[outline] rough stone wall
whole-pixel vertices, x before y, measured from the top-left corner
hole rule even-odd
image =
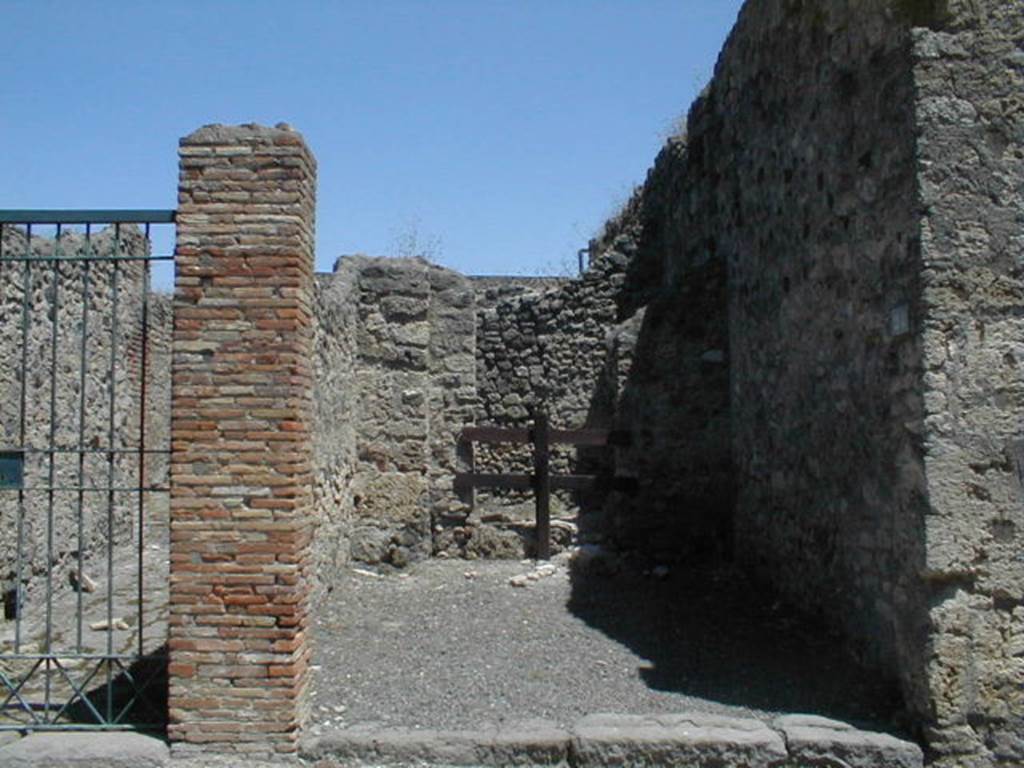
[[[624,278],[622,258],[596,259],[579,279],[544,278],[533,281],[511,278],[504,282],[493,278],[477,279],[477,385],[480,398],[475,420],[482,425],[527,427],[536,408],[544,408],[555,428],[604,427],[611,425],[611,415],[599,405],[607,354],[606,337],[617,316],[616,300]],[[477,514],[469,518],[460,534],[470,555],[518,557],[532,551],[534,507],[532,493],[482,490],[477,493]],[[529,446],[479,444],[476,448],[476,469],[487,472],[533,472]],[[564,445],[552,448],[551,469],[556,473],[601,471],[610,464],[605,450],[580,450]],[[596,506],[591,494],[556,493],[551,496],[553,517],[574,517],[580,508]],[[555,527],[556,547],[573,532],[573,526]]]
[[[632,496],[615,495],[607,501],[595,532],[621,548],[636,549],[659,560],[678,560],[700,555],[726,553],[730,546],[733,481],[730,455],[726,276],[712,224],[717,212],[720,174],[681,138],[672,138],[660,152],[644,184],[590,248],[598,261],[616,260],[625,266],[617,296],[618,324],[609,331],[607,367],[592,409],[606,413],[616,426],[631,433],[631,445],[618,451],[616,472],[637,477],[638,491]]]
[[[147,457],[144,480],[147,487],[167,488],[169,476],[171,369],[173,334],[173,294],[161,292],[151,292],[148,296],[148,320],[147,383],[146,402],[147,406],[146,429],[147,447],[160,452]],[[151,505],[150,518],[162,522],[166,520],[167,507],[165,494],[161,494],[161,502]]]
[[[514,296],[529,293],[535,293],[560,288],[571,282],[573,278],[564,277],[471,275],[469,279],[474,289],[475,301],[478,312],[485,307],[493,307],[500,302]]]
[[[911,706],[922,706],[923,596],[918,575],[923,556],[926,497],[921,456],[921,350],[911,324],[917,321],[920,266],[914,154],[913,90],[907,23],[885,2],[796,4],[762,1],[746,5],[721,57],[710,89],[690,114],[690,146],[720,179],[709,231],[717,234],[718,257],[729,265],[729,294],[732,436],[738,488],[735,531],[739,556],[801,604],[845,628],[865,657],[902,680]]]
[[[454,472],[466,469],[458,444],[458,437],[463,427],[473,424],[478,402],[476,356],[476,292],[471,280],[449,270],[433,267],[427,272],[431,290],[431,301],[428,310],[428,322],[430,329],[427,400],[430,423],[427,472],[432,523],[434,553],[441,552],[443,533],[465,519],[468,510],[466,500],[454,493],[452,484]]]
[[[809,2],[765,0],[747,4],[720,58],[714,79],[690,112],[687,135],[668,142],[640,191],[592,246],[595,264],[617,264],[591,302],[578,284],[481,303],[478,355],[482,423],[521,423],[541,395],[557,419],[626,427],[635,444],[617,455],[618,471],[637,474],[641,491],[635,499],[611,498],[600,531],[620,544],[668,556],[731,549],[791,598],[846,631],[860,655],[899,682],[941,765],[1019,764],[1024,665],[1021,660],[1021,425],[1020,328],[1022,7],[1000,2]],[[558,374],[569,360],[577,368],[571,382]]]
[[[333,588],[341,570],[349,560],[349,536],[352,508],[352,481],[356,463],[357,399],[355,364],[356,354],[356,302],[351,283],[330,275],[317,274],[315,303],[314,412],[314,459],[315,473],[314,500],[319,526],[315,540],[316,569],[321,587]]]
[[[684,305],[694,299],[679,279],[701,259],[727,273],[728,343],[722,347],[729,370],[729,418],[737,494],[734,527],[738,555],[790,597],[844,629],[861,655],[898,680],[941,765],[1019,764],[1021,757],[1021,574],[1019,557],[1020,492],[1019,258],[1021,222],[1020,106],[1021,8],[1004,2],[748,2],[720,57],[714,79],[689,116],[680,204],[657,224],[683,232],[659,271],[637,258],[634,269]],[[719,296],[719,276],[705,278]],[[684,330],[685,311],[670,324]]]
[[[983,0],[971,3],[953,2],[912,34],[921,218],[920,241],[921,295],[912,323],[923,357],[923,452],[927,513],[922,522],[925,559],[921,565],[928,607],[929,636],[925,668],[933,726],[927,736],[941,766],[1024,765],[1024,428],[1024,143],[1024,4]]]
[[[456,465],[456,434],[471,421],[476,400],[472,287],[466,278],[421,260],[353,256],[340,259],[333,275],[321,277],[321,315],[332,327],[322,327],[317,375],[319,391],[324,393],[320,431],[337,422],[330,414],[344,410],[351,426],[342,426],[346,448],[331,459],[336,466],[330,473],[341,486],[349,485],[336,514],[349,518],[350,553],[355,560],[399,566],[433,553],[435,528],[450,518],[459,519],[464,505],[455,497],[452,480]],[[338,436],[317,436],[326,446]]]
[[[630,475],[638,479],[638,492],[630,495],[563,495],[560,501],[568,513],[583,509],[583,535],[666,560],[728,545],[732,494],[728,401],[727,328],[724,264],[715,257],[715,241],[702,224],[711,215],[708,190],[717,183],[700,163],[688,162],[685,141],[672,140],[660,154],[646,182],[591,246],[591,265],[581,277],[541,291],[524,292],[520,286],[491,286],[478,307],[478,378],[480,394],[479,424],[522,425],[528,423],[532,409],[542,401],[557,426],[619,427],[631,432],[631,446],[613,451],[562,449],[555,458],[554,469]],[[528,471],[528,450],[481,450],[480,464],[487,469]],[[483,505],[518,504],[532,516],[524,495],[508,493],[482,498]]]
[[[545,282],[540,290],[522,290],[531,286],[514,283],[485,289],[477,313],[477,375],[480,400],[478,418],[479,422],[501,425],[524,425],[532,408],[543,402],[554,425],[567,428],[583,426],[587,421],[592,396],[604,365],[606,332],[616,318],[615,292],[621,279],[615,264],[605,260],[586,272],[580,279],[556,282],[552,288]]]
[[[53,589],[68,589],[67,573],[81,551],[88,572],[90,556],[104,554],[108,540],[107,513],[112,510],[114,544],[130,543],[138,511],[138,493],[125,491],[108,494],[112,470],[114,487],[133,488],[139,484],[138,453],[117,453],[111,461],[105,449],[130,450],[138,448],[139,426],[143,262],[120,262],[117,266],[117,311],[113,311],[114,267],[108,262],[85,262],[75,259],[88,253],[110,255],[116,248],[120,255],[148,253],[148,245],[137,227],[105,228],[86,238],[83,232],[65,228],[59,239],[33,234],[30,252],[35,259],[58,254],[71,260],[53,269],[53,261],[33,261],[28,272],[29,292],[26,345],[22,336],[26,262],[2,261],[29,254],[25,229],[4,225],[0,259],[0,397],[0,450],[28,450],[24,455],[24,506],[21,575],[24,590],[23,619],[45,611],[45,599],[40,590],[48,561],[54,572]],[[0,578],[8,589],[16,582],[19,508],[17,491],[3,489],[0,493]],[[149,359],[161,363],[160,323],[151,319]],[[146,485],[161,481],[159,460],[149,460]],[[156,435],[157,430],[147,428],[151,447],[166,447],[166,430]],[[25,402],[25,440],[21,440],[22,394]],[[26,372],[24,393],[21,368],[23,348]],[[149,415],[155,414],[154,399],[149,396]],[[51,447],[59,451],[53,455],[52,478],[49,453]],[[113,405],[113,447],[109,438]],[[75,486],[90,488],[80,495]],[[79,541],[79,510],[83,519]],[[52,533],[52,551],[46,544]]]

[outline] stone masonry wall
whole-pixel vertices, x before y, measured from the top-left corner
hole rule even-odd
[[[556,415],[558,423],[583,424],[593,385],[603,367],[602,342],[581,343],[581,331],[603,340],[601,318],[587,308],[605,302],[612,289],[601,269],[579,284],[563,278],[467,278],[422,260],[347,256],[339,259],[334,272],[317,277],[316,446],[318,515],[323,525],[316,542],[318,569],[325,586],[348,557],[364,563],[400,566],[430,554],[523,556],[520,534],[489,529],[453,491],[453,472],[463,468],[457,445],[458,431],[482,418],[498,424],[522,424],[527,411],[520,403],[532,401],[532,381],[503,376],[507,367],[514,375],[522,362],[513,355],[529,345],[528,317],[539,305],[545,334],[555,339],[547,368],[560,383]],[[478,331],[481,316],[488,323],[506,323],[504,335]],[[501,390],[477,387],[477,378],[482,371]],[[563,298],[537,304],[539,287]],[[584,366],[594,374],[573,387],[571,382]],[[564,317],[577,319],[564,331],[556,327]],[[521,399],[505,398],[509,381]],[[493,311],[498,304],[508,307],[508,317]],[[491,407],[477,408],[482,396]]]
[[[733,483],[731,461],[728,378],[728,333],[725,266],[718,256],[717,234],[707,226],[715,217],[721,178],[717,170],[680,137],[668,140],[642,186],[590,248],[597,260],[615,259],[624,262],[624,278],[617,296],[618,324],[609,330],[607,364],[594,408],[604,411],[616,426],[631,433],[631,445],[617,451],[617,473],[636,476],[639,490],[632,496],[614,495],[606,501],[598,532],[619,548],[635,549],[662,562],[730,553]]]
[[[480,399],[478,418],[480,422],[501,425],[521,425],[527,422],[531,409],[543,402],[553,423],[560,427],[579,427],[586,423],[594,390],[604,363],[604,338],[616,315],[615,292],[622,276],[615,276],[616,265],[604,260],[577,280],[570,280],[546,289],[523,291],[518,284],[485,290],[477,314],[477,374]]]
[[[1024,68],[1024,4],[986,0],[975,3],[955,2],[912,35],[920,199],[923,215],[920,234],[921,296],[913,320],[922,355],[924,489],[929,503],[923,531],[925,554],[922,570],[928,610],[929,640],[925,656],[929,714],[934,718],[928,738],[941,766],[1024,765],[1024,361]]]
[[[883,2],[796,5],[769,1],[747,5],[721,57],[710,91],[690,114],[690,140],[724,178],[717,219],[710,223],[719,235],[720,258],[728,262],[733,436],[738,492],[735,529],[740,557],[798,602],[844,628],[864,657],[902,680],[909,707],[927,707],[922,671],[925,632],[920,573],[926,500],[922,460],[921,349],[913,324],[917,322],[920,271],[914,148],[913,95],[907,21]]]
[[[1012,555],[1020,513],[1017,455],[1022,405],[1016,362],[1020,215],[1020,9],[1004,3],[800,2],[748,2],[720,57],[713,82],[690,111],[685,162],[700,171],[682,197],[698,216],[682,228],[684,246],[666,261],[662,287],[692,263],[686,251],[702,247],[727,269],[729,404],[737,494],[734,527],[738,556],[795,600],[844,630],[862,656],[900,681],[908,707],[923,725],[938,765],[1019,764],[1023,672],[1019,657],[1021,572]]]
[[[639,481],[636,494],[563,495],[560,506],[566,513],[584,512],[579,521],[586,539],[642,551],[648,557],[671,561],[702,551],[719,551],[729,545],[732,492],[729,431],[725,270],[715,253],[714,237],[698,234],[701,220],[709,215],[707,188],[716,182],[701,165],[687,161],[686,142],[673,139],[660,154],[646,182],[592,244],[590,268],[579,278],[537,293],[510,289],[504,298],[488,296],[478,310],[478,378],[481,401],[477,422],[502,425],[528,424],[531,410],[542,401],[558,427],[619,427],[631,433],[630,447],[575,451],[564,448],[555,458],[555,469],[630,475]],[[491,469],[528,471],[528,451],[503,449],[482,452],[480,464]],[[482,503],[492,517],[495,500],[533,514],[523,495],[501,494]]]
[[[316,565],[320,586],[330,589],[334,586],[342,568],[349,562],[350,552],[349,534],[352,522],[352,486],[356,463],[358,406],[356,382],[356,299],[351,282],[337,279],[335,275],[318,274],[315,285],[315,314],[314,401],[315,427],[313,435],[315,476],[314,497],[319,525],[314,542]]]
[[[169,457],[165,452],[170,448],[171,382],[171,369],[173,334],[173,294],[155,290],[148,295],[148,341],[149,347],[147,355],[147,414],[146,437],[149,447],[162,452],[150,456],[147,462],[145,484],[166,488],[169,480]],[[163,523],[167,514],[166,494],[160,494],[160,504],[155,506],[150,515]]]
[[[317,440],[319,446],[344,445],[323,465],[335,484],[334,514],[348,526],[335,526],[325,537],[340,542],[357,561],[401,566],[433,553],[435,529],[464,516],[463,505],[453,492],[457,433],[472,420],[476,400],[472,287],[466,278],[421,260],[351,256],[340,259],[333,274],[320,276],[318,361],[316,371],[320,413]]]
[[[617,452],[617,471],[637,474],[641,491],[634,500],[611,497],[598,534],[663,557],[732,550],[791,599],[845,630],[859,656],[897,680],[940,765],[1019,764],[1024,669],[1019,654],[1022,615],[1019,543],[1021,480],[1020,298],[1022,9],[1001,2],[810,2],[768,0],[747,3],[718,63],[714,79],[690,112],[686,135],[669,141],[640,191],[591,247],[595,265],[617,264],[589,301],[584,280],[555,290],[487,302],[478,310],[480,422],[521,424],[541,397],[558,420],[623,426],[635,436],[632,448]],[[571,381],[559,378],[567,363],[578,369]]]
[[[741,556],[804,604],[841,622],[895,673],[899,667],[915,688],[921,649],[920,605],[914,563],[920,561],[920,396],[916,388],[920,354],[906,321],[916,289],[912,96],[905,28],[877,2],[852,11],[840,3],[803,7],[781,3],[748,4],[722,55],[711,89],[690,115],[690,140],[725,179],[718,218],[710,225],[719,232],[720,257],[729,263],[733,445],[739,479],[736,532]],[[781,51],[800,51],[800,56],[781,57]],[[821,64],[807,64],[818,50]]]
[[[452,485],[454,472],[466,469],[458,444],[458,437],[463,427],[473,424],[479,399],[476,360],[476,291],[472,281],[452,271],[435,267],[428,271],[432,298],[428,311],[428,322],[430,327],[428,409],[431,416],[428,446],[429,456],[427,476],[430,484],[433,553],[444,551],[444,532],[458,526],[465,518],[468,510],[466,500],[455,493]]]
[[[606,337],[617,318],[617,297],[624,279],[622,258],[597,259],[578,279],[544,279],[532,283],[511,278],[506,282],[479,281],[476,318],[477,387],[480,398],[475,420],[481,425],[527,427],[536,408],[545,408],[553,428],[605,427],[611,425],[611,415],[597,406],[607,356]],[[475,554],[517,557],[532,551],[534,507],[531,493],[478,491],[477,510],[456,533],[468,551]],[[527,446],[476,446],[478,472],[532,472],[532,461]],[[554,446],[551,471],[558,473],[596,471],[610,465],[605,450],[578,451],[570,446]],[[574,517],[581,506],[594,508],[594,501],[584,495],[559,492],[552,495],[552,512],[555,517]],[[560,541],[570,534],[571,528],[556,526],[553,532]]]
[[[19,518],[23,551],[20,564],[23,621],[41,616],[46,608],[42,586],[48,566],[52,568],[55,595],[69,589],[68,576],[81,554],[85,572],[96,572],[90,558],[104,559],[108,539],[130,546],[137,521],[138,493],[124,491],[106,492],[112,481],[115,487],[135,488],[139,479],[138,453],[118,453],[112,459],[105,449],[132,450],[139,446],[143,266],[138,260],[117,263],[117,311],[112,304],[116,269],[108,262],[79,260],[86,255],[147,254],[149,246],[136,226],[106,227],[87,236],[79,229],[66,227],[58,240],[34,230],[30,251],[24,228],[5,225],[0,256],[0,394],[0,450],[28,450],[24,455],[24,516],[20,518],[17,490],[0,490],[0,578],[12,590],[19,572],[18,554]],[[161,316],[149,313],[149,363],[158,367],[167,361]],[[166,430],[159,427],[159,393],[148,392],[149,448],[166,447]],[[151,457],[145,484],[162,483],[165,466]],[[55,268],[52,261],[33,261],[26,277],[26,262],[12,260],[30,253],[34,259],[57,255],[69,259]],[[57,632],[68,631],[75,617],[56,617]],[[30,292],[27,317],[22,318],[26,281]],[[24,386],[21,365],[23,348],[26,352]],[[48,449],[59,451],[53,455],[52,476]],[[108,534],[108,508],[113,524]],[[113,407],[113,446],[110,436]],[[20,434],[24,414],[24,442]],[[153,383],[154,367],[147,371]],[[89,490],[71,490],[80,485]]]
[[[571,282],[573,278],[565,277],[526,276],[470,275],[469,279],[474,289],[475,301],[478,312],[485,307],[493,307],[500,302],[517,295],[541,292],[558,289]]]

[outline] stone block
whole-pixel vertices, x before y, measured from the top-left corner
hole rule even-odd
[[[382,526],[389,523],[400,524],[419,524],[422,520],[426,510],[424,495],[428,489],[428,481],[423,475],[410,472],[368,472],[357,475],[353,484],[353,493],[360,499],[355,508],[355,517],[376,521]]]
[[[839,765],[850,768],[923,768],[923,753],[917,744],[885,734],[857,730],[848,724],[817,716],[801,715],[788,715],[776,719],[772,725],[784,735],[788,748],[790,762],[795,765]]]
[[[761,721],[699,714],[657,715],[646,716],[638,715],[596,714],[577,721],[572,728],[572,764],[579,767],[612,765],[651,766],[685,765],[697,767],[726,766],[772,766],[784,761],[787,756],[786,746],[781,736]]]
[[[53,733],[41,732],[33,734],[0,748],[0,764],[8,768],[109,768],[162,768],[170,763],[170,752],[166,743],[160,739],[130,732],[98,733]]]
[[[335,731],[307,741],[302,745],[301,756],[307,760],[329,760],[349,764],[385,765],[490,766],[559,766],[567,763],[569,734],[546,721],[531,721],[500,727],[485,725],[470,731],[378,727],[374,725],[360,726]]]

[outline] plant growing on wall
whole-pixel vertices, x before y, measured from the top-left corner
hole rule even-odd
[[[392,229],[392,235],[388,250],[388,255],[400,258],[420,257],[432,263],[437,263],[443,252],[443,241],[440,235],[423,231],[419,217],[413,217]]]

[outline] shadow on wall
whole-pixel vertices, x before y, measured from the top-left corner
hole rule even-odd
[[[660,562],[731,556],[734,496],[729,423],[728,323],[725,261],[716,254],[715,243],[689,234],[679,223],[687,199],[685,185],[703,170],[682,139],[671,139],[659,155],[646,181],[618,218],[609,223],[603,241],[593,246],[602,259],[625,262],[622,287],[615,295],[618,322],[607,335],[605,371],[597,379],[586,421],[591,426],[611,426],[631,433],[631,446],[617,451],[611,468],[606,457],[581,453],[579,463],[637,478],[639,487],[636,495],[582,499],[583,523],[588,536]]]
[[[724,278],[714,264],[691,282],[704,290],[653,302],[617,328],[610,340],[609,371],[598,387],[588,421],[608,423],[631,434],[631,446],[617,450],[615,472],[638,478],[638,491],[632,496],[616,494],[608,499],[594,499],[584,513],[590,515],[601,535],[618,549],[642,552],[647,558],[663,563],[695,558],[731,558],[733,516],[733,483],[729,439],[728,376],[724,306],[714,306],[724,293]]]
[[[586,425],[629,430],[632,445],[616,451],[614,465],[602,451],[580,451],[578,472],[605,471],[637,477],[637,494],[580,497],[583,538],[606,546],[587,545],[573,568],[570,611],[650,662],[637,672],[650,688],[768,712],[810,712],[882,730],[897,730],[902,704],[899,691],[883,677],[866,671],[845,651],[839,637],[827,631],[821,616],[803,614],[732,562],[735,480],[731,458],[727,273],[713,243],[666,224],[678,220],[682,183],[703,170],[680,139],[671,141],[661,153],[645,185],[609,229],[601,256],[626,263],[623,288],[617,295],[619,323],[608,333],[605,373],[596,380]]]
[[[713,138],[722,134],[725,111],[695,107],[690,143],[673,138],[659,155],[645,183],[597,245],[602,258],[621,254],[628,265],[618,300],[618,325],[608,334],[606,371],[596,384],[588,416],[590,426],[612,426],[632,432],[632,447],[617,454],[615,472],[637,476],[639,491],[633,498],[584,499],[581,517],[586,537],[627,555],[623,567],[579,570],[574,577],[570,607],[577,616],[653,662],[640,673],[651,687],[764,710],[812,712],[889,729],[903,706],[889,674],[865,670],[826,629],[845,596],[820,591],[825,580],[813,557],[789,565],[801,587],[789,593],[816,597],[794,604],[813,607],[813,612],[793,610],[749,574],[730,565],[734,540],[752,537],[735,523],[737,485],[731,420],[736,411],[748,412],[760,394],[755,378],[746,401],[732,402],[730,327],[727,253],[743,252],[736,234],[752,231],[729,201],[737,199],[739,185],[728,152],[715,152]],[[661,571],[672,562],[665,581],[643,577],[644,569]],[[778,321],[769,317],[758,330],[771,336]],[[741,458],[747,446],[736,447]]]

